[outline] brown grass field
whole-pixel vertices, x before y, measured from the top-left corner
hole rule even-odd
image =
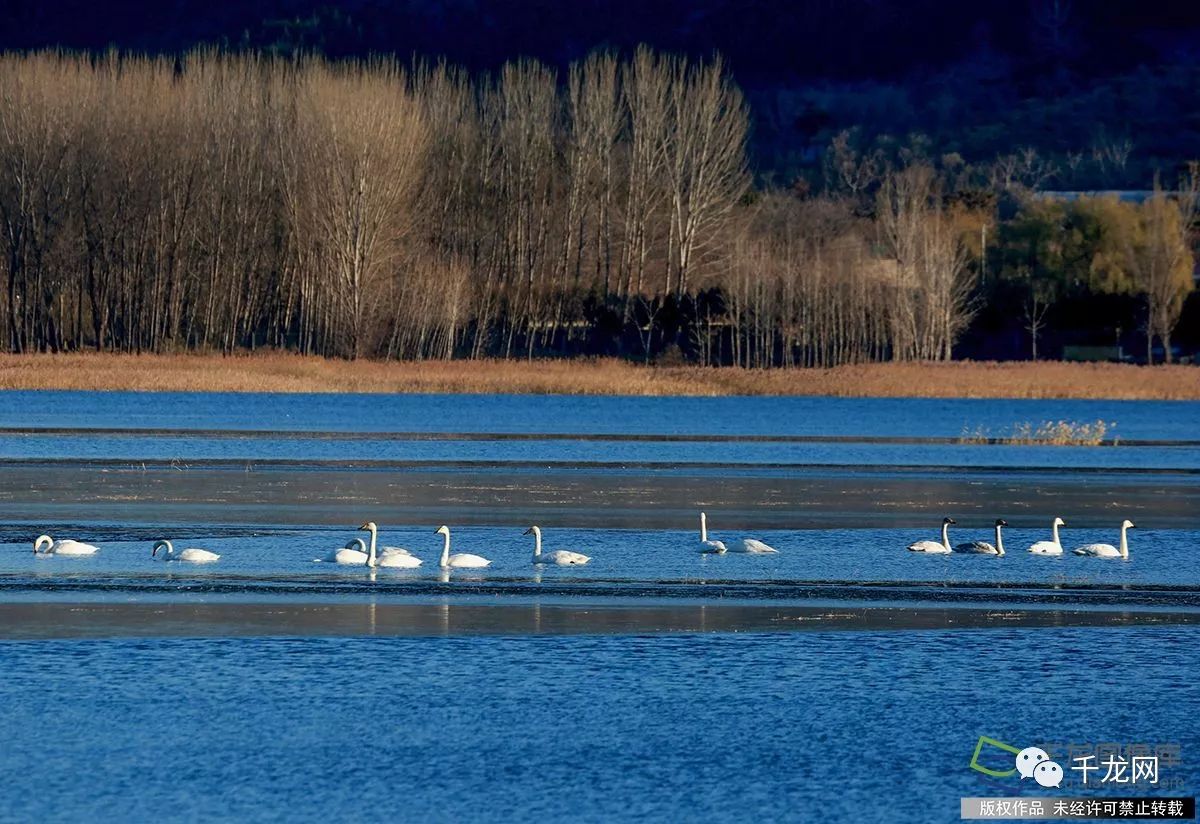
[[[1122,364],[953,362],[949,363],[894,363],[848,366],[824,370],[755,370],[724,368],[642,366],[615,359],[581,360],[410,362],[348,361],[275,353],[237,355],[133,355],[88,353],[55,355],[0,355],[0,389],[50,389],[171,391],[413,393],[417,392],[633,395],[817,395],[857,397],[1200,399],[1200,368],[1192,366],[1142,367]]]

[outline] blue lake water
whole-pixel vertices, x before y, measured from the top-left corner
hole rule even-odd
[[[1066,400],[769,398],[623,397],[487,395],[409,395],[173,393],[9,391],[0,400],[0,427],[83,427],[372,432],[571,433],[580,434],[827,435],[956,436],[981,427],[999,435],[1017,423],[1067,420],[1090,423],[1099,420],[1112,424],[1112,432],[1124,439],[1196,440],[1200,414],[1199,402],[1175,402]]]
[[[1011,779],[989,779],[966,768],[978,734],[1022,746],[1094,742],[1179,745],[1182,764],[1161,770],[1159,794],[1190,794],[1200,777],[1195,629],[1134,628],[535,638],[58,641],[0,645],[6,676],[0,680],[0,721],[6,734],[0,769],[12,777],[37,772],[37,780],[10,781],[2,805],[12,820],[244,820],[595,821],[628,820],[940,822],[958,821],[958,798],[970,795],[1054,795]]]
[[[957,821],[960,796],[1031,794],[965,768],[979,734],[1023,745],[1089,741],[1180,745],[1183,759],[1157,793],[1195,794],[1200,765],[1195,719],[1200,711],[1200,403],[1063,401],[271,395],[0,392],[0,771],[20,776],[36,763],[38,782],[15,782],[0,800],[0,820],[357,820],[656,820]],[[364,569],[312,562],[354,537],[363,520],[379,521],[382,544],[406,546],[425,561],[419,570]],[[963,432],[1006,436],[1016,424],[1106,421],[1108,445],[1068,447],[959,443]],[[907,543],[936,536],[943,515],[957,518],[951,540],[991,539],[994,518],[1006,518],[1005,557],[909,554]],[[700,556],[696,544],[700,509],[714,538],[761,537],[779,554]],[[525,527],[541,524],[547,549],[569,548],[593,556],[585,568],[535,568]],[[99,544],[95,557],[34,557],[30,542],[42,532]],[[222,553],[210,567],[150,560],[157,537]],[[1069,548],[1094,541],[1117,543],[1121,519],[1134,520],[1128,561],[1074,557]],[[439,571],[439,524],[452,526],[454,550],[492,558],[488,569]],[[1035,557],[1024,549],[1064,517],[1065,557]]]

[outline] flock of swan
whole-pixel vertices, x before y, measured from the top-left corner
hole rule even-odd
[[[315,561],[348,566],[399,568],[417,568],[424,562],[405,547],[378,546],[378,528],[376,522],[367,522],[358,529],[369,533],[369,541],[360,537],[352,539],[344,546]],[[700,551],[705,554],[725,554],[729,552],[755,554],[777,553],[776,549],[755,538],[742,538],[726,543],[708,538],[706,514],[700,512]],[[578,552],[561,549],[543,552],[541,527],[533,525],[522,534],[534,537],[533,565],[580,566],[590,562],[591,557]],[[97,546],[69,539],[55,541],[49,535],[41,535],[35,540],[33,550],[36,557],[63,556],[90,556],[100,551]],[[493,563],[489,558],[469,553],[451,553],[451,533],[448,526],[443,525],[434,533],[443,537],[443,545],[438,565],[442,568],[484,568]],[[176,551],[171,541],[163,539],[154,544],[150,557],[157,558],[162,549],[162,560],[195,563],[211,563],[219,560],[221,556],[206,549],[191,547]]]
[[[327,556],[313,561],[353,566],[404,568],[417,568],[424,562],[405,547],[378,546],[378,527],[374,521],[361,525],[360,530],[369,533],[369,543],[361,538],[355,538]],[[35,540],[33,550],[36,557],[63,556],[92,556],[100,550],[97,546],[69,539],[55,541],[49,535],[41,535]],[[588,555],[566,550],[542,551],[542,533],[538,526],[531,526],[524,534],[534,536],[534,552],[532,560],[533,564],[552,564],[560,566],[574,566],[587,564],[591,559]],[[162,549],[162,560],[195,563],[211,563],[220,560],[220,555],[205,549],[193,547],[176,551],[171,541],[163,539],[154,544],[150,557],[157,558]],[[492,563],[490,559],[470,553],[451,554],[451,535],[449,527],[443,525],[434,533],[443,536],[443,548],[439,561],[440,568],[484,568]]]
[[[370,538],[369,544],[361,538],[354,538],[344,547],[335,551],[325,558],[313,560],[345,565],[374,567],[415,568],[421,566],[423,561],[406,548],[389,546],[377,547],[378,529],[374,522],[368,522],[359,529],[369,532]],[[586,564],[591,560],[590,556],[567,550],[556,550],[543,553],[541,529],[535,525],[526,530],[524,534],[534,536],[533,565],[552,564],[560,566],[576,566]],[[451,535],[449,527],[443,525],[434,533],[443,536],[443,547],[439,562],[441,568],[483,568],[492,564],[491,560],[482,556],[468,553],[451,553]]]
[[[367,522],[358,529],[369,534],[369,542],[358,536],[318,561],[350,566],[412,568],[421,567],[423,560],[404,547],[378,546],[378,528],[375,522]],[[942,522],[941,541],[921,540],[908,545],[908,551],[930,554],[966,553],[1005,556],[1001,530],[1008,524],[1001,518],[995,521],[995,543],[977,540],[951,545],[949,538],[949,527],[957,523],[947,516]],[[705,513],[701,512],[698,551],[706,555],[723,555],[728,553],[773,554],[779,551],[756,538],[740,538],[727,543],[709,538]],[[523,533],[535,537],[532,563],[536,565],[579,566],[589,563],[591,557],[568,549],[543,552],[541,528],[532,526]],[[41,535],[34,541],[34,556],[91,556],[100,550],[96,546],[69,539],[55,541],[49,535]],[[451,533],[449,527],[443,525],[434,533],[443,537],[443,545],[438,565],[442,568],[484,568],[493,563],[489,558],[469,553],[451,553]],[[193,563],[211,563],[219,560],[221,556],[206,549],[191,547],[176,551],[171,541],[163,539],[154,544],[151,556],[157,558],[162,550],[162,560]],[[1127,531],[1135,525],[1126,519],[1121,525],[1119,547],[1102,543],[1084,544],[1073,550],[1076,555],[1104,558],[1129,559]],[[1040,555],[1064,555],[1059,535],[1059,527],[1066,524],[1060,517],[1052,522],[1052,539],[1033,543],[1027,551]]]
[[[977,540],[951,545],[949,539],[949,526],[957,524],[952,518],[946,517],[942,521],[941,542],[923,539],[907,546],[908,551],[930,554],[966,553],[973,554],[986,554],[1000,557],[1005,555],[1002,537],[1002,528],[1008,525],[1003,519],[997,519],[994,526],[995,534],[995,543]],[[1129,559],[1127,530],[1136,526],[1127,519],[1121,523],[1119,546],[1103,543],[1094,543],[1081,545],[1072,550],[1075,555],[1091,557]],[[1052,523],[1052,540],[1038,541],[1028,547],[1028,551],[1037,555],[1060,556],[1065,553],[1059,537],[1059,527],[1067,525],[1057,516]]]

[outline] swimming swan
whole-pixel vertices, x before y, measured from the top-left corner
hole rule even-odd
[[[90,556],[98,552],[98,547],[69,539],[54,541],[49,535],[41,535],[34,542],[33,549],[34,555]]]
[[[942,521],[941,543],[930,540],[922,540],[914,542],[907,547],[908,551],[932,554],[947,554],[952,552],[948,537],[948,526],[956,524],[955,520],[946,516]]]
[[[155,544],[152,553],[152,558],[156,556],[159,549],[165,549],[163,561],[178,561],[196,563],[206,563],[218,561],[221,556],[210,551],[198,548],[186,548],[177,553],[169,540],[162,539]]]
[[[561,566],[586,565],[591,559],[587,556],[580,553],[564,550],[555,550],[542,554],[542,537],[540,527],[532,526],[522,534],[526,535],[533,534],[535,538],[535,547],[532,563],[537,564],[553,564]]]
[[[1063,554],[1063,548],[1060,541],[1058,529],[1061,526],[1065,526],[1065,522],[1057,516],[1052,523],[1052,540],[1048,541],[1039,541],[1031,545],[1028,549],[1029,552],[1036,554],[1057,556]]]
[[[997,519],[995,523],[995,545],[979,540],[961,543],[954,547],[954,552],[958,553],[981,554],[988,554],[1002,557],[1005,553],[1002,542],[1001,531],[1002,527],[1007,526],[1007,522],[1002,519]]]
[[[699,551],[703,554],[724,554],[728,551],[726,545],[720,541],[708,539],[706,524],[706,513],[700,512],[700,536]]]
[[[725,545],[718,541],[711,542],[715,545],[719,544],[724,547],[724,551],[736,553],[763,554],[769,554],[778,553],[778,550],[757,539],[749,538],[742,538]],[[706,520],[703,512],[701,513],[702,527],[702,542],[707,539]],[[714,551],[718,554],[723,554],[722,550],[714,547]]]
[[[360,538],[354,538],[343,547],[332,552],[325,557],[313,561],[334,563],[342,565],[363,565],[367,563],[368,558],[366,542]],[[355,545],[359,549],[354,549]]]
[[[1124,520],[1121,525],[1119,549],[1109,544],[1098,543],[1079,546],[1073,550],[1075,555],[1103,558],[1114,558],[1129,559],[1129,554],[1127,536],[1127,530],[1136,527],[1130,520]]]
[[[382,554],[377,555],[377,536],[378,530],[375,522],[368,522],[359,529],[370,531],[370,544],[366,562],[367,567],[373,568],[377,566],[391,568],[415,568],[421,566],[422,560],[412,555],[406,550],[392,547],[386,548]]]
[[[463,553],[450,555],[450,531],[448,526],[443,525],[434,533],[444,535],[444,544],[439,566],[443,568],[480,568],[489,566],[491,561],[481,556]]]

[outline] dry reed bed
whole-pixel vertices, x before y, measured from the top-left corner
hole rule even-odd
[[[269,353],[224,357],[217,355],[132,355],[91,353],[59,355],[0,355],[0,389],[54,389],[154,391],[393,392],[505,393],[627,395],[823,395],[849,397],[1089,398],[1200,400],[1200,369],[1189,366],[1142,367],[1116,364],[1024,363],[900,363],[848,366],[825,370],[750,370],[737,368],[649,367],[612,359],[587,360],[406,362],[352,361]]]

